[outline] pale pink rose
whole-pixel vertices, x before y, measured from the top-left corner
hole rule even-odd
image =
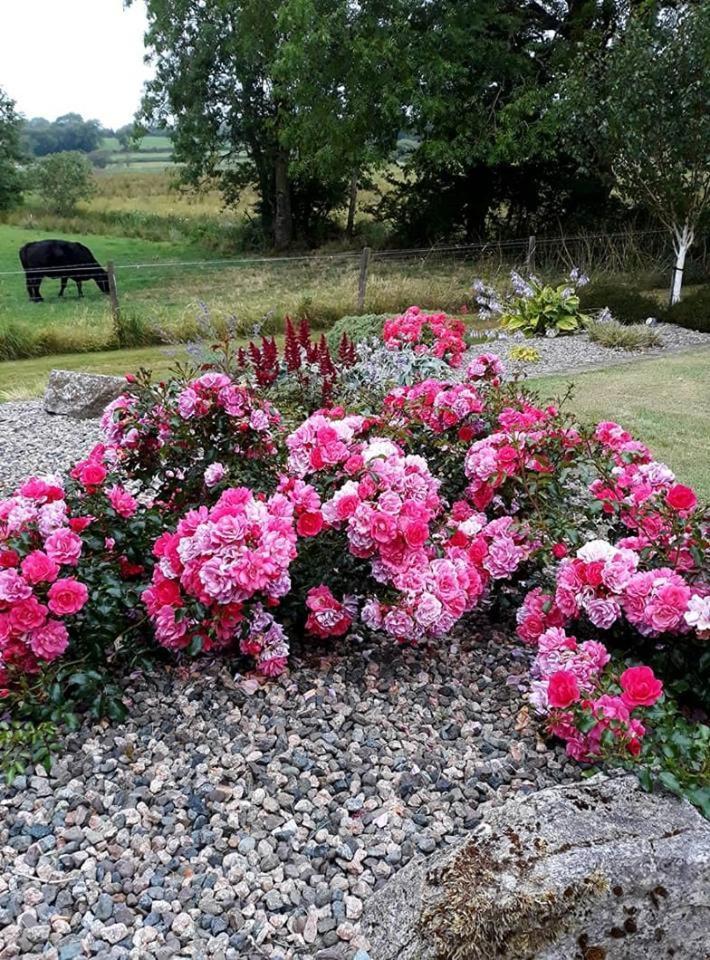
[[[591,622],[600,629],[608,629],[614,624],[621,614],[621,609],[619,605],[616,601],[607,599],[594,598],[586,601],[584,605],[585,610]]]
[[[223,480],[226,473],[226,470],[223,464],[219,462],[216,462],[209,465],[204,472],[204,480],[205,484],[209,489],[219,484]]]
[[[80,537],[66,528],[60,528],[51,533],[45,542],[45,551],[49,557],[59,564],[76,565],[82,550],[82,543]]]

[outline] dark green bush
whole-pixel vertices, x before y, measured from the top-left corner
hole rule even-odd
[[[583,313],[588,313],[608,307],[615,319],[625,324],[643,323],[649,316],[660,317],[663,308],[654,297],[640,293],[636,287],[612,280],[601,279],[590,283],[579,290],[580,308]]]
[[[671,307],[667,307],[663,314],[662,319],[668,322],[699,331],[710,333],[710,285],[706,284],[695,288],[687,288],[681,300]]]
[[[386,315],[368,314],[359,316],[345,316],[340,318],[331,328],[327,335],[328,344],[333,349],[337,349],[343,334],[346,333],[350,339],[357,343],[370,337],[381,338]]]

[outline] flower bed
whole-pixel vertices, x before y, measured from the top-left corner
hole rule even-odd
[[[272,340],[236,355],[227,342],[210,366],[154,385],[146,374],[128,379],[127,392],[107,409],[102,422],[105,439],[62,480],[31,478],[0,506],[0,680],[9,710],[37,722],[59,719],[78,702],[106,710],[112,680],[129,670],[138,657],[212,653],[248,658],[258,672],[269,677],[288,668],[289,643],[333,643],[354,628],[378,632],[384,642],[435,644],[478,607],[516,624],[522,642],[534,648],[529,699],[549,732],[565,741],[570,755],[581,760],[643,761],[647,731],[659,727],[652,712],[670,700],[654,670],[663,665],[668,683],[693,687],[690,664],[699,664],[710,632],[710,587],[707,582],[707,514],[691,491],[616,423],[587,429],[516,383],[503,381],[499,358],[484,353],[453,378],[430,377],[431,362],[458,367],[464,355],[458,322],[413,308],[384,325],[385,351],[401,355],[405,379],[352,400],[363,360],[346,340],[335,359],[303,329],[290,329],[283,359]],[[327,405],[312,410],[316,396]]]

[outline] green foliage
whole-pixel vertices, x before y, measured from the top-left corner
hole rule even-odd
[[[658,302],[651,297],[640,293],[636,285],[613,279],[593,280],[579,291],[580,307],[585,313],[608,308],[614,318],[620,322],[629,324],[640,323],[653,316],[658,317],[661,311]]]
[[[84,120],[80,114],[68,113],[51,122],[41,117],[32,118],[26,123],[23,133],[23,138],[30,153],[37,158],[57,153],[75,151],[83,153],[91,153],[99,148],[102,137],[101,124],[96,120]]]
[[[639,760],[641,766],[639,776],[644,787],[650,790],[656,781],[678,796],[684,797],[697,806],[706,818],[710,819],[710,727],[704,723],[689,721],[678,709],[673,702],[667,697],[647,714],[650,730],[643,743],[643,750]]]
[[[567,114],[570,140],[593,161],[611,172],[618,194],[629,203],[641,206],[666,226],[672,236],[677,258],[674,297],[679,294],[686,251],[692,244],[710,200],[710,167],[707,162],[710,139],[710,76],[706,67],[710,57],[710,2],[703,0],[694,4],[678,4],[660,11],[653,3],[643,15],[631,16],[621,38],[590,66],[589,59],[582,54],[559,99],[559,109]]]
[[[367,314],[340,317],[327,333],[327,339],[330,350],[337,350],[344,333],[355,343],[373,337],[381,339],[383,327],[387,315]]]
[[[19,166],[24,157],[20,141],[21,119],[15,110],[15,102],[9,98],[2,88],[0,88],[0,213],[19,205],[22,200],[23,179]]]
[[[579,297],[568,284],[562,284],[555,287],[530,278],[528,282],[532,292],[528,295],[509,297],[504,304],[505,311],[500,315],[500,326],[514,332],[521,332],[526,336],[534,336],[545,335],[548,331],[560,334],[572,333],[578,330],[587,318],[580,310]]]
[[[662,346],[662,340],[652,328],[644,325],[624,325],[615,320],[604,321],[588,320],[584,326],[591,341],[608,348],[616,348],[630,351],[647,349]]]
[[[665,310],[662,319],[674,324],[703,332],[710,333],[710,285],[706,285],[687,290],[682,299]]]
[[[37,161],[31,169],[31,179],[34,187],[53,212],[66,215],[73,212],[78,201],[88,199],[96,190],[90,161],[81,152],[71,151],[51,154]]]
[[[0,773],[9,785],[27,769],[41,764],[48,771],[51,765],[53,755],[59,751],[60,745],[59,732],[55,724],[50,721],[36,723],[29,721],[0,721]]]

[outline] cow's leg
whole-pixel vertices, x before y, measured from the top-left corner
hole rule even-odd
[[[76,287],[77,285],[78,298],[83,298],[82,285],[82,281],[77,279],[75,279]]]
[[[60,281],[60,285],[59,298],[63,297],[68,281],[67,277],[62,276]]]
[[[42,278],[34,275],[27,275],[27,286],[29,297],[32,302],[42,302],[43,299],[40,292],[40,287]]]

